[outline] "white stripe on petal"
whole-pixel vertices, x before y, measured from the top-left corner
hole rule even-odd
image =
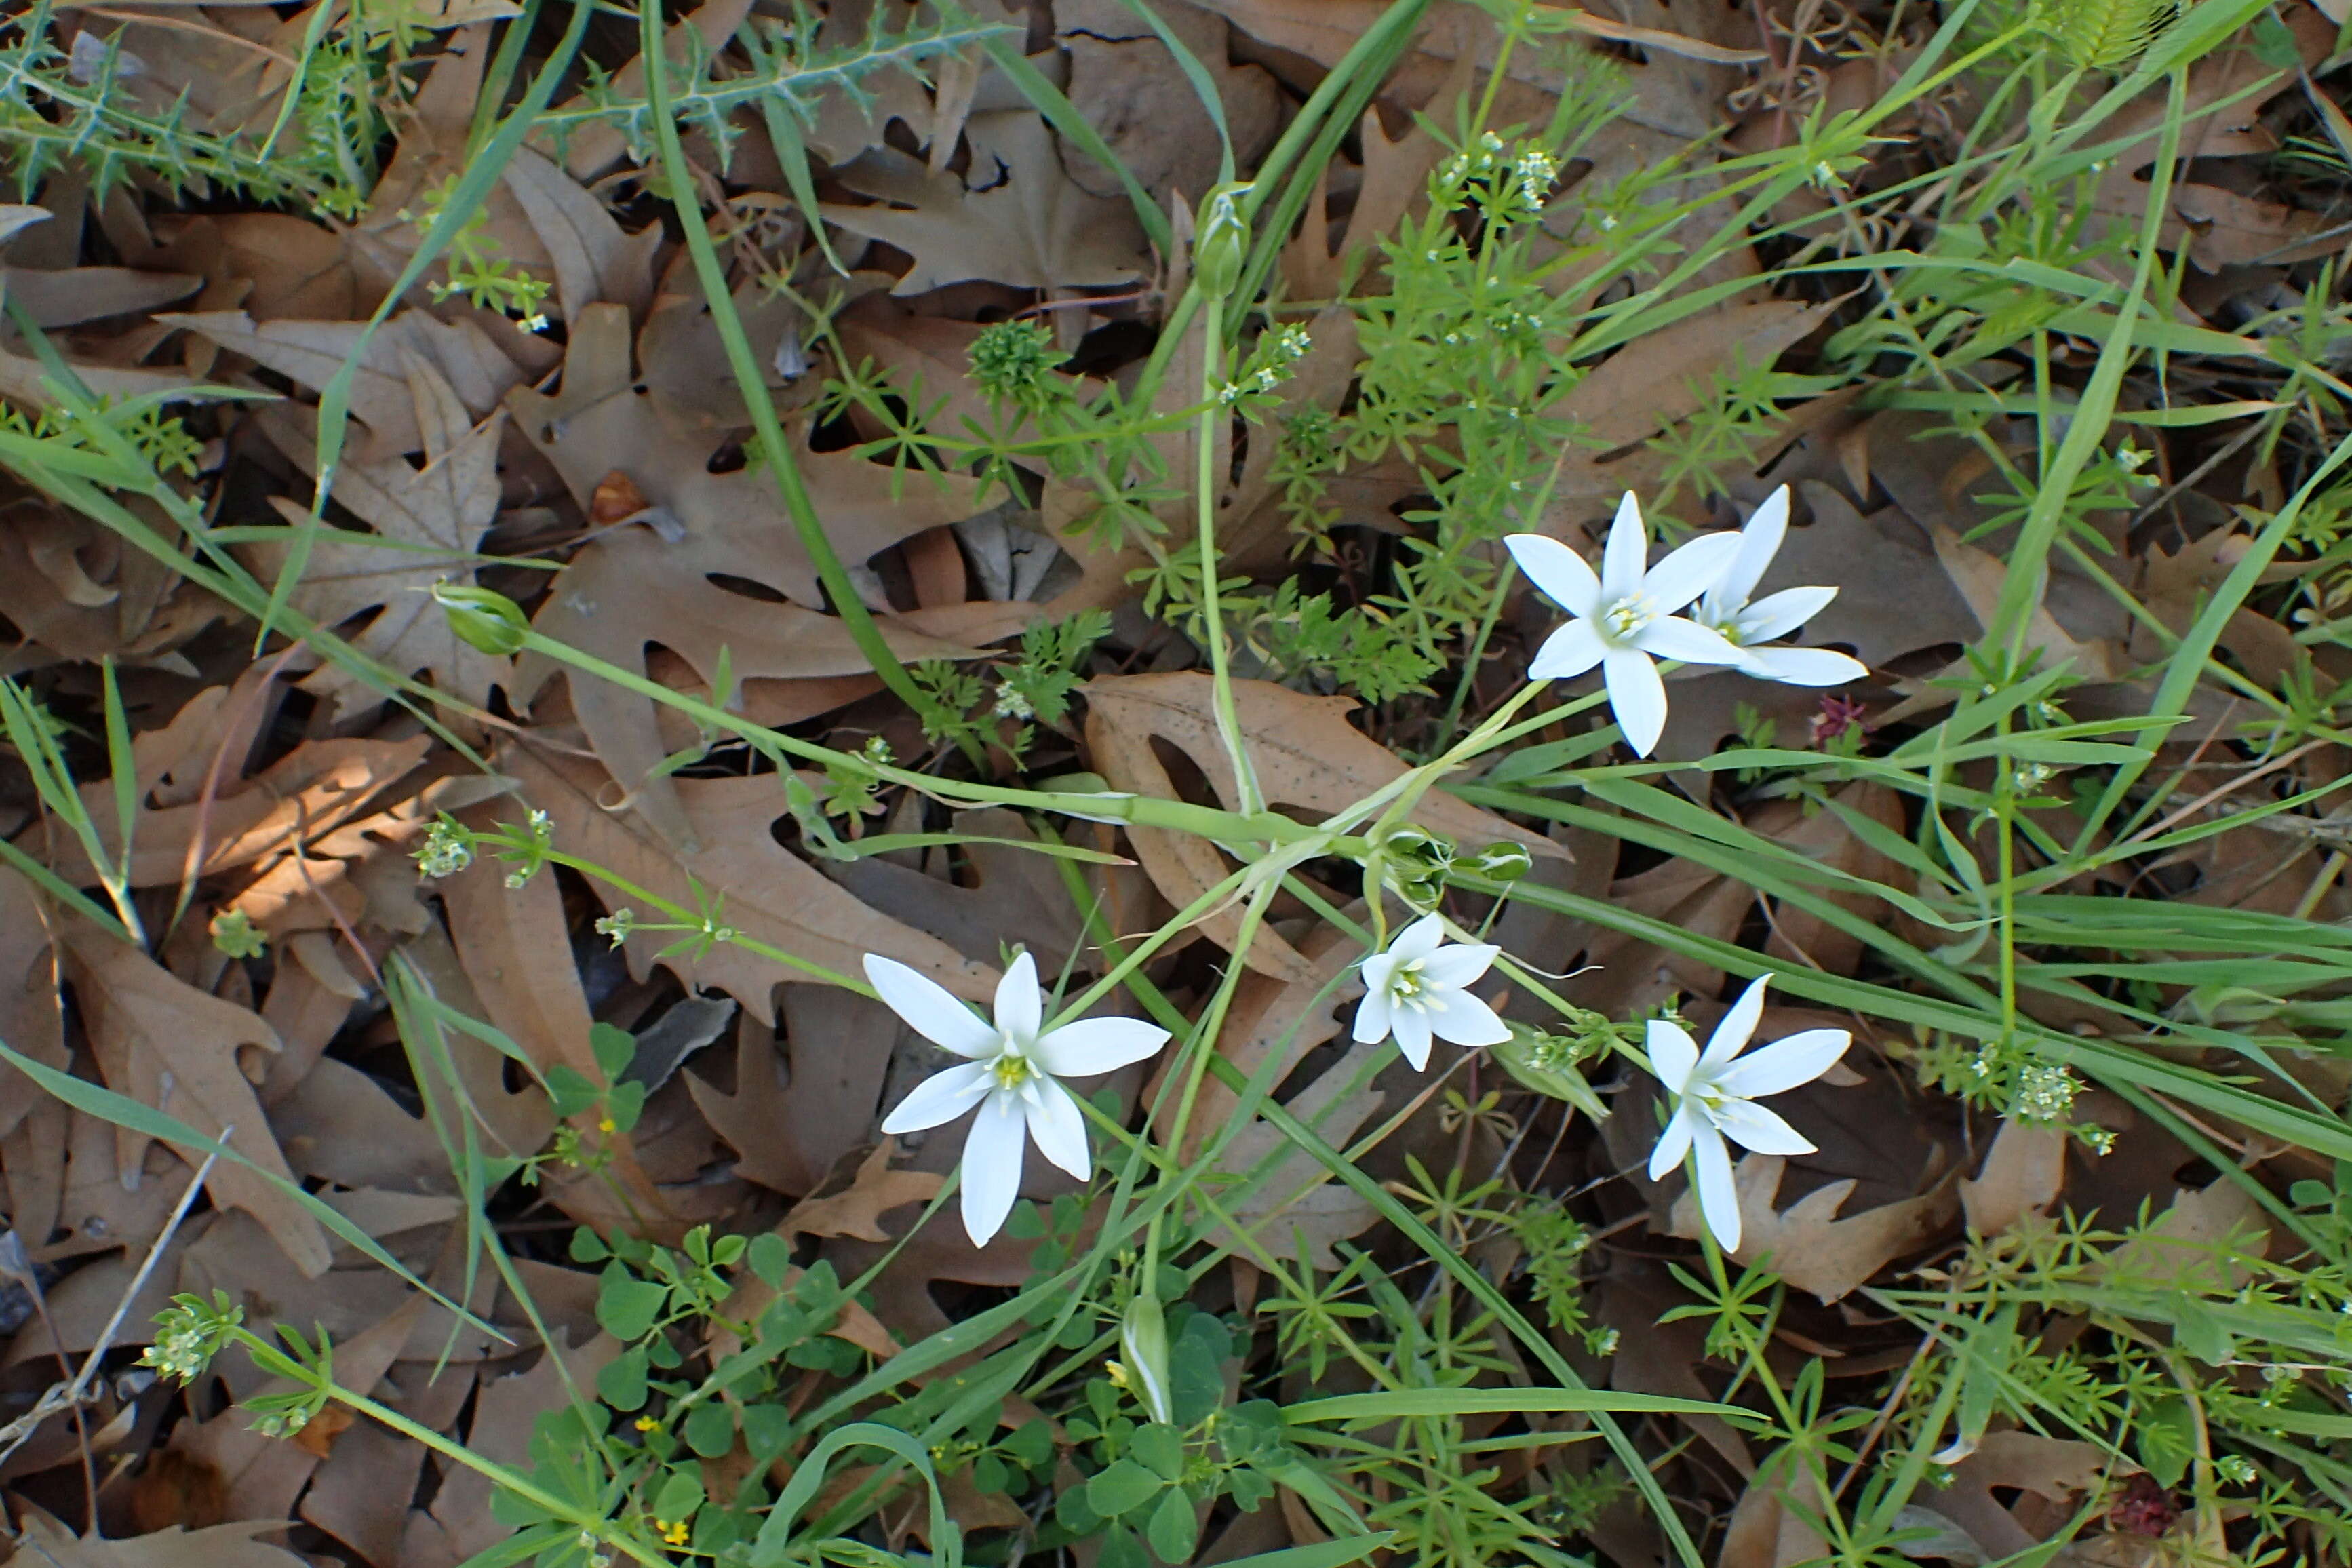
[[[1391,1011],[1391,1023],[1394,1037],[1402,1053],[1415,1070],[1425,1070],[1431,1053],[1433,1031],[1426,1015],[1412,1008],[1396,1008]]]
[[[1667,702],[1662,680],[1650,656],[1630,648],[1612,650],[1603,659],[1604,679],[1612,711],[1625,741],[1637,756],[1648,757],[1661,735],[1667,713]]]
[[[1669,1094],[1679,1097],[1685,1091],[1699,1058],[1699,1048],[1685,1030],[1670,1021],[1653,1019],[1644,1024],[1644,1047],[1657,1079]]]
[[[973,1122],[964,1148],[961,1170],[961,1215],[974,1247],[985,1246],[1001,1228],[1019,1192],[1028,1125],[1018,1100],[1009,1094],[991,1095]]]
[[[1636,496],[1630,489],[1620,500],[1604,548],[1603,560],[1600,576],[1600,600],[1612,603],[1630,596],[1642,589],[1648,549],[1648,537]]]
[[[997,1032],[947,990],[906,964],[879,955],[866,954],[863,962],[866,976],[883,1002],[919,1034],[955,1054],[968,1058],[983,1058],[996,1054]]]
[[[1528,668],[1530,680],[1570,679],[1589,672],[1604,656],[1609,647],[1592,620],[1576,619],[1557,629],[1544,641]]]
[[[1391,941],[1388,952],[1392,957],[1408,962],[1425,957],[1435,951],[1444,941],[1443,922],[1435,913],[1421,917],[1399,931]]]
[[[1420,973],[1426,984],[1437,989],[1457,989],[1473,984],[1485,975],[1501,949],[1496,944],[1459,943],[1444,947],[1430,954],[1423,962]]]
[[[1714,585],[1738,553],[1741,536],[1728,532],[1717,532],[1696,537],[1664,557],[1644,575],[1639,587],[1656,613],[1670,614],[1691,603]]]
[[[1107,1016],[1079,1020],[1053,1030],[1037,1038],[1026,1054],[1047,1072],[1057,1078],[1085,1077],[1106,1073],[1156,1054],[1171,1037],[1166,1029],[1131,1018]]]
[[[1034,1037],[1042,1023],[1043,996],[1036,981],[1034,960],[1024,950],[1005,971],[996,989],[993,1012],[996,1028],[1013,1041],[1026,1043]]]
[[[1837,650],[1799,647],[1769,647],[1748,649],[1743,671],[1756,678],[1801,687],[1828,687],[1843,685],[1868,677],[1868,668],[1857,660]]]
[[[1504,541],[1519,569],[1538,590],[1572,615],[1581,617],[1592,615],[1599,605],[1600,582],[1590,564],[1569,545],[1540,534],[1514,534]]]
[[[919,1131],[940,1126],[962,1115],[988,1091],[993,1079],[992,1065],[975,1062],[950,1068],[928,1079],[907,1096],[880,1124],[882,1132],[893,1134]]]
[[[1026,1112],[1028,1133],[1046,1160],[1082,1182],[1091,1178],[1091,1160],[1083,1113],[1067,1089],[1050,1079],[1037,1080],[1038,1096]]]
[[[1817,1079],[1843,1056],[1853,1041],[1849,1030],[1821,1028],[1799,1032],[1738,1058],[1715,1079],[1723,1091],[1746,1100],[1779,1093]]]
[[[1711,1126],[1696,1123],[1692,1129],[1697,1170],[1696,1192],[1701,1214],[1708,1228],[1726,1253],[1736,1253],[1742,1240],[1742,1220],[1728,1152],[1723,1141]]]
[[[1633,647],[1656,658],[1678,660],[1687,664],[1743,666],[1748,662],[1748,655],[1715,629],[1678,616],[1662,616],[1648,623],[1632,638]]]
[[[1749,1043],[1759,1022],[1770,974],[1759,975],[1744,991],[1717,1023],[1702,1059],[1702,1072],[1712,1080]]]
[[[1502,1044],[1512,1037],[1509,1029],[1487,1004],[1465,991],[1454,990],[1443,994],[1443,1011],[1433,1009],[1428,1016],[1432,1030],[1440,1038],[1467,1048]]]
[[[1716,586],[1706,596],[1709,603],[1727,614],[1748,603],[1781,544],[1787,530],[1790,508],[1790,489],[1785,485],[1779,488],[1757,509],[1740,532],[1740,550]]]
[[[1750,1150],[1764,1154],[1788,1156],[1815,1152],[1816,1147],[1772,1110],[1743,1100],[1730,1100],[1714,1108],[1711,1118],[1725,1137]]]
[[[1736,619],[1743,641],[1749,643],[1769,642],[1794,632],[1834,600],[1839,591],[1834,587],[1812,586],[1783,590],[1746,606]]]
[[[1647,1169],[1649,1179],[1654,1183],[1661,1180],[1682,1163],[1693,1142],[1693,1120],[1688,1110],[1678,1107],[1668,1121],[1652,1153]]]

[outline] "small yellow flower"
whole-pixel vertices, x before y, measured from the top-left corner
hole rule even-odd
[[[642,1433],[649,1433],[659,1430],[661,1423],[649,1415],[642,1415],[634,1422],[635,1429]]]
[[[1116,1360],[1108,1360],[1105,1364],[1108,1381],[1115,1386],[1124,1390],[1130,1388],[1129,1376],[1126,1369],[1121,1363]]]
[[[688,1542],[689,1526],[687,1521],[665,1521],[656,1520],[656,1524],[666,1544],[675,1547],[683,1547]]]
[[[616,1122],[611,1116],[607,1115],[600,1119],[598,1125],[600,1131],[609,1134],[616,1131]]]

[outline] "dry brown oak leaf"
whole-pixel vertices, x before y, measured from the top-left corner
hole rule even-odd
[[[289,1522],[283,1520],[235,1522],[190,1531],[176,1528],[116,1541],[96,1536],[77,1538],[49,1516],[28,1510],[23,1519],[19,1550],[6,1561],[11,1568],[302,1568],[307,1560],[283,1548],[264,1543],[255,1537],[287,1531]]]
[[[59,914],[56,929],[101,1075],[113,1090],[175,1117],[206,1137],[221,1137],[247,1163],[217,1162],[207,1184],[215,1203],[248,1213],[305,1276],[318,1277],[331,1265],[329,1244],[320,1226],[293,1195],[294,1180],[254,1091],[262,1074],[260,1055],[278,1049],[277,1035],[257,1015],[187,985],[131,944],[76,915]],[[122,1169],[139,1169],[148,1137],[120,1128],[116,1137]]]
[[[867,952],[897,959],[969,1000],[992,996],[997,973],[986,965],[968,962],[947,944],[868,908],[775,841],[771,825],[787,814],[781,786],[772,776],[678,781],[679,799],[703,849],[677,853],[650,828],[640,811],[606,809],[613,784],[593,763],[541,753],[519,745],[500,752],[500,769],[516,778],[520,800],[549,813],[556,843],[623,880],[688,910],[718,904],[724,925],[835,975],[856,975]],[[721,942],[698,958],[687,952],[661,955],[676,933],[639,931],[624,943],[632,971],[642,978],[656,963],[671,970],[689,990],[724,989],[763,1025],[773,1025],[772,992],[781,982],[827,977],[784,966],[740,945]],[[623,905],[625,897],[601,881],[591,883],[609,908]],[[652,910],[637,910],[640,920],[656,919]]]
[[[964,131],[973,153],[967,176],[932,173],[919,160],[888,147],[877,147],[837,174],[841,183],[886,205],[857,206],[826,204],[819,211],[835,227],[887,243],[912,256],[914,264],[891,291],[904,297],[972,279],[1046,291],[1121,284],[1144,275],[1144,239],[1128,201],[1091,195],[1069,177],[1043,117],[1021,110],[972,115]]]
[[[507,399],[521,432],[552,462],[584,514],[591,511],[598,486],[619,472],[647,504],[654,531],[624,529],[584,548],[561,575],[533,622],[536,631],[636,674],[645,674],[646,644],[668,646],[711,681],[723,645],[738,679],[849,675],[868,669],[837,619],[814,612],[824,603],[814,570],[765,469],[712,473],[709,463],[723,438],[677,413],[663,395],[635,379],[626,310],[601,304],[585,310],[571,338],[561,393],[552,397],[519,387]],[[813,453],[801,446],[793,457],[833,548],[853,568],[912,535],[981,510],[976,483],[959,478],[906,478],[849,452]],[[686,851],[699,847],[673,780],[648,772],[665,755],[653,701],[597,680],[571,681],[574,710],[598,753],[661,835]],[[884,620],[884,637],[904,658],[959,657],[968,652]],[[528,655],[517,669],[515,700],[528,705],[559,667],[552,660]],[[803,610],[720,588],[713,576],[738,578],[770,589]]]
[[[476,549],[499,510],[497,453],[502,413],[477,425],[445,377],[410,349],[401,351],[421,435],[423,467],[403,457],[345,467],[334,483],[333,499],[383,538],[379,544],[339,531],[316,535],[290,601],[324,627],[338,627],[363,614],[372,618],[350,638],[356,649],[402,678],[427,670],[438,689],[478,707],[488,702],[491,686],[506,679],[509,664],[461,640],[426,590],[440,581],[471,583]],[[258,416],[263,429],[291,461],[315,478],[317,415],[307,407],[281,404]],[[342,665],[327,664],[300,682],[304,691],[332,698],[337,723],[378,709],[384,698]],[[289,540],[248,547],[247,560],[263,580],[275,583],[294,552]],[[307,505],[275,496],[270,502],[288,524],[300,529],[309,520]]]
[[[1778,1156],[1749,1154],[1736,1167],[1735,1179],[1743,1225],[1742,1246],[1732,1255],[1737,1261],[1750,1265],[1769,1255],[1773,1270],[1791,1285],[1810,1291],[1825,1302],[1834,1302],[1857,1289],[1895,1258],[1915,1249],[1939,1232],[1958,1206],[1953,1183],[1941,1183],[1928,1193],[1839,1218],[1838,1212],[1858,1184],[1851,1179],[1832,1182],[1808,1194],[1783,1211],[1773,1207],[1787,1161]],[[1693,1240],[1700,1235],[1701,1222],[1693,1193],[1685,1190],[1674,1204],[1672,1234]]]
[[[1268,682],[1239,679],[1232,684],[1243,740],[1266,805],[1295,807],[1318,817],[1337,815],[1408,772],[1405,763],[1348,723],[1354,699],[1304,695]],[[1209,674],[1190,672],[1100,679],[1088,684],[1087,746],[1095,765],[1115,790],[1171,800],[1180,792],[1152,748],[1164,741],[1197,764],[1226,810],[1239,807],[1235,780],[1217,733]],[[1139,861],[1171,904],[1182,910],[1224,879],[1233,868],[1223,852],[1204,839],[1163,829],[1129,828]],[[1470,853],[1502,841],[1523,842],[1536,855],[1563,860],[1566,853],[1545,838],[1434,789],[1413,810],[1412,820]],[[1244,958],[1251,968],[1285,980],[1307,980],[1316,965],[1275,932],[1262,926]],[[1237,940],[1243,913],[1236,904],[1205,916],[1197,923],[1213,941],[1232,952]]]

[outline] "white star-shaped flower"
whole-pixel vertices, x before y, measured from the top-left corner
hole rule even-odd
[[[1696,1173],[1694,1184],[1702,1217],[1727,1254],[1738,1248],[1743,1229],[1726,1138],[1753,1152],[1783,1156],[1813,1152],[1816,1147],[1775,1113],[1752,1101],[1811,1081],[1838,1061],[1852,1044],[1850,1031],[1825,1028],[1801,1031],[1741,1058],[1759,1021],[1770,974],[1755,979],[1718,1023],[1703,1056],[1687,1032],[1673,1023],[1654,1019],[1646,1025],[1645,1045],[1654,1073],[1676,1104],[1648,1163],[1650,1180],[1658,1181],[1695,1152]]]
[[[1626,742],[1638,755],[1648,756],[1662,732],[1668,707],[1654,659],[1696,664],[1744,665],[1746,656],[1717,632],[1675,614],[1698,597],[1720,577],[1740,548],[1740,535],[1724,531],[1696,538],[1645,568],[1649,542],[1636,497],[1628,491],[1615,514],[1598,575],[1574,550],[1542,534],[1513,534],[1505,541],[1519,567],[1540,591],[1576,617],[1548,638],[1528,668],[1531,680],[1570,679],[1601,666],[1611,706]]]
[[[1868,668],[1856,659],[1831,649],[1758,646],[1791,635],[1834,600],[1839,589],[1828,585],[1784,589],[1750,604],[1750,598],[1783,542],[1789,524],[1790,491],[1782,485],[1757,510],[1738,535],[1739,550],[1720,578],[1700,598],[1692,619],[1717,632],[1747,656],[1738,668],[1757,678],[1801,686],[1835,686],[1868,676]]]
[[[1083,1112],[1059,1079],[1101,1074],[1150,1057],[1169,1040],[1169,1031],[1130,1018],[1092,1017],[1043,1031],[1043,1001],[1032,958],[1024,952],[1009,966],[997,987],[992,1025],[933,981],[893,960],[869,953],[863,962],[866,976],[884,1003],[923,1037],[967,1061],[932,1076],[910,1093],[882,1123],[882,1131],[895,1134],[937,1127],[979,1108],[963,1148],[961,1215],[973,1244],[983,1247],[1001,1227],[1017,1195],[1029,1138],[1050,1162],[1083,1182],[1091,1176],[1091,1157]]]
[[[1484,975],[1500,951],[1495,944],[1445,943],[1441,919],[1433,912],[1400,931],[1385,951],[1367,958],[1361,966],[1365,993],[1355,1016],[1351,1037],[1359,1043],[1375,1043],[1392,1035],[1405,1058],[1416,1070],[1426,1069],[1433,1037],[1465,1047],[1494,1046],[1510,1038],[1507,1026],[1467,988]]]

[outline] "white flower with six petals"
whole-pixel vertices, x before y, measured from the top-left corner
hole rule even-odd
[[[1651,1181],[1659,1181],[1695,1152],[1696,1170],[1694,1184],[1702,1217],[1725,1252],[1735,1252],[1743,1230],[1727,1139],[1757,1152],[1784,1156],[1813,1152],[1816,1148],[1777,1114],[1752,1102],[1759,1098],[1784,1091],[1816,1079],[1839,1060],[1851,1045],[1851,1032],[1836,1029],[1807,1029],[1741,1057],[1760,1019],[1769,973],[1752,982],[1717,1026],[1703,1055],[1687,1032],[1673,1023],[1654,1019],[1645,1026],[1645,1048],[1661,1084],[1675,1100],[1675,1108],[1647,1166]]]
[[[1089,1018],[1043,1030],[1043,999],[1032,958],[1024,952],[1007,968],[996,990],[992,1025],[930,979],[896,961],[868,953],[863,962],[866,975],[883,1002],[914,1030],[966,1061],[932,1076],[910,1093],[882,1123],[883,1132],[895,1134],[938,1127],[979,1108],[964,1145],[961,1187],[962,1219],[974,1246],[984,1246],[1002,1226],[1018,1194],[1026,1143],[1032,1138],[1048,1161],[1083,1182],[1092,1175],[1091,1157],[1083,1112],[1060,1079],[1102,1074],[1153,1055],[1169,1040],[1169,1031],[1127,1017]]]
[[[1694,538],[1649,567],[1647,534],[1636,497],[1629,490],[1617,509],[1598,575],[1575,550],[1538,533],[1510,535],[1504,542],[1534,585],[1576,618],[1549,636],[1528,668],[1531,680],[1570,679],[1601,666],[1613,715],[1635,754],[1647,757],[1663,731],[1668,704],[1655,659],[1714,665],[1744,665],[1748,657],[1718,632],[1675,615],[1716,584],[1741,548],[1741,535],[1723,531]]]
[[[1465,1047],[1494,1046],[1510,1038],[1508,1028],[1486,1004],[1466,990],[1484,975],[1500,951],[1495,944],[1445,943],[1441,919],[1433,912],[1397,932],[1386,950],[1366,959],[1361,968],[1365,992],[1355,1016],[1351,1036],[1358,1043],[1374,1043],[1393,1035],[1402,1054],[1416,1070],[1426,1069],[1433,1037]]]
[[[1799,686],[1823,687],[1839,685],[1868,676],[1868,667],[1832,649],[1758,646],[1791,635],[1836,598],[1837,587],[1811,586],[1785,589],[1751,603],[1750,598],[1780,549],[1789,527],[1790,492],[1783,485],[1762,503],[1738,534],[1739,550],[1719,579],[1702,595],[1691,618],[1721,635],[1746,656],[1738,668],[1757,678]]]

